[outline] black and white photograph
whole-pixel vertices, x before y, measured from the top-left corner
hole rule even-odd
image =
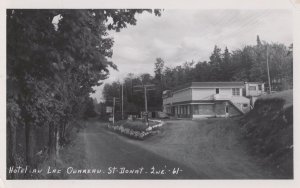
[[[293,87],[293,11],[286,9],[172,9],[165,8],[149,9],[125,8],[55,9],[42,9],[6,8],[6,152],[6,177],[7,181],[18,180],[224,180],[294,180]]]

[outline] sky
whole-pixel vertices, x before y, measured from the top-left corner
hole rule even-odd
[[[215,45],[220,46],[223,51],[226,46],[231,51],[242,48],[246,45],[252,45],[256,44],[256,38],[259,34],[261,41],[280,43],[290,45],[293,41],[293,29],[292,12],[288,10],[188,10],[183,10],[167,9],[162,11],[161,17],[148,13],[136,15],[137,23],[135,26],[129,26],[119,32],[109,32],[110,36],[114,38],[113,54],[112,61],[118,66],[118,71],[110,69],[110,74],[108,79],[104,80],[102,85],[94,88],[97,91],[90,96],[96,98],[98,102],[102,100],[102,91],[104,83],[110,83],[117,80],[121,81],[129,73],[133,73],[137,75],[144,73],[149,73],[153,75],[154,65],[156,58],[161,57],[164,61],[166,66],[173,67],[180,65],[187,61],[208,61]]]

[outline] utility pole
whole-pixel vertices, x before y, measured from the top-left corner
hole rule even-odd
[[[116,109],[115,111],[116,103],[120,103],[119,98],[113,97],[112,99],[108,99],[105,101],[112,102],[113,102],[112,111],[112,121],[114,125],[115,122],[115,113]]]
[[[268,57],[269,59],[268,45],[267,46],[267,53],[266,51],[267,55],[267,60],[266,58],[267,64],[267,70],[268,76],[269,90],[269,94],[271,94],[271,83],[270,79],[269,66]]]
[[[124,108],[124,103],[123,99],[124,99],[123,89],[123,85],[122,83],[122,87],[121,96],[122,94],[121,98],[122,102],[121,105],[122,117],[122,121],[124,118],[124,111],[123,106]]]
[[[146,119],[145,117],[147,127],[149,125],[148,116],[148,111],[147,96],[147,91],[154,90],[156,89],[152,88],[156,86],[152,84],[144,85],[146,84],[141,84],[143,85],[137,85],[133,87],[137,89],[134,91],[139,92],[140,92],[144,91],[144,95],[145,107],[145,113]]]
[[[115,122],[115,97],[113,97],[113,126]]]
[[[144,86],[144,93],[145,107],[145,112],[147,113],[148,112],[147,103],[147,87]]]

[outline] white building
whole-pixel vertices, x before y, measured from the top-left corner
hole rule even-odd
[[[188,117],[192,118],[211,117],[224,117],[241,115],[246,112],[250,111],[250,99],[244,96],[243,95],[243,91],[247,93],[247,90],[249,95],[254,94],[251,92],[249,92],[249,88],[245,90],[245,86],[244,82],[192,82],[179,87],[171,91],[164,91],[163,96],[163,108],[164,112],[171,114],[178,117]]]
[[[259,96],[263,94],[265,94],[265,88],[264,83],[258,82],[245,82],[245,86],[244,91],[245,89],[245,94],[243,94],[247,97],[254,97]]]
[[[250,105],[253,107],[256,100],[259,96],[266,94],[265,89],[265,84],[260,82],[245,82],[245,86],[243,90],[243,95],[250,99]]]

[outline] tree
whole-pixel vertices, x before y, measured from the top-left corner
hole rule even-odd
[[[222,63],[221,56],[221,49],[217,46],[215,45],[213,52],[210,57],[210,62],[209,62],[211,67],[211,71],[210,78],[211,81],[220,81],[222,80],[221,76],[222,78],[221,61]]]
[[[260,40],[260,38],[258,34],[257,37],[257,47],[260,47],[262,44]]]
[[[155,79],[159,80],[161,83],[162,79],[164,64],[164,60],[161,58],[156,58],[156,63],[155,61],[154,67]]]
[[[9,84],[7,94],[7,109],[9,116],[7,124],[9,132],[9,138],[8,146],[13,148],[10,152],[9,156],[16,155],[15,150],[16,141],[14,141],[16,133],[15,128],[19,126],[17,122],[24,122],[26,138],[26,165],[35,166],[35,139],[34,130],[36,126],[41,126],[45,128],[49,128],[49,155],[53,157],[57,156],[59,139],[64,135],[63,131],[65,127],[83,116],[84,110],[83,106],[88,102],[90,93],[93,92],[93,87],[101,84],[101,80],[106,79],[109,73],[108,67],[117,68],[115,64],[108,59],[112,56],[113,39],[108,37],[107,30],[114,30],[118,31],[127,26],[127,24],[135,25],[136,21],[135,14],[145,12],[143,11],[153,12],[150,10],[132,9],[128,10],[123,9],[119,10],[114,9],[104,10],[70,10],[66,9],[60,10],[30,10],[19,9],[15,10],[7,10],[7,83]],[[60,17],[59,21],[52,23],[55,17]],[[155,9],[154,13],[160,16],[160,11]],[[8,166],[15,162],[9,161]],[[111,18],[112,22],[107,22]]]
[[[92,98],[89,98],[89,100],[88,98],[84,109],[83,118],[85,118],[96,117],[97,115],[95,107],[96,109],[96,107],[94,102]]]
[[[199,82],[211,81],[209,80],[210,78],[210,71],[211,73],[210,67],[211,69],[210,64],[209,64],[206,61],[202,62],[198,62],[193,70],[194,79],[192,80]]]
[[[221,66],[222,72],[221,77],[222,81],[230,81],[233,74],[233,70],[231,69],[233,69],[231,61],[231,55],[227,47],[226,47],[223,54],[222,55],[222,62],[220,68]]]

